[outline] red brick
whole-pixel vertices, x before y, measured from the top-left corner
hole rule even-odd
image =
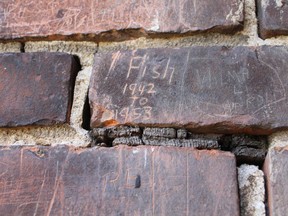
[[[216,211],[218,215],[239,215],[239,208],[237,186],[235,158],[232,154],[218,151],[199,151],[191,148],[137,147],[122,147],[115,148],[96,148],[76,151],[67,147],[55,147],[51,148],[43,147],[17,149],[19,148],[7,148],[0,151],[0,202],[0,211],[2,215],[174,215],[213,215]]]
[[[268,198],[268,207],[270,216],[287,215],[288,209],[287,202],[288,204],[288,199],[287,195],[288,191],[287,181],[288,177],[288,171],[287,167],[288,161],[288,147],[284,148],[276,148],[270,149],[267,155],[264,165],[264,172],[266,179],[266,183]]]
[[[216,46],[217,47],[198,47],[174,49],[169,48],[145,49],[96,54],[93,72],[90,87],[89,98],[92,111],[91,127],[105,126],[121,124],[164,126],[185,127],[201,132],[240,132],[256,134],[268,134],[274,131],[288,126],[287,101],[287,76],[288,66],[284,60],[288,57],[287,47],[266,46],[258,47],[233,47],[229,48]]]
[[[260,35],[263,39],[279,35],[288,35],[288,12],[287,1],[283,0],[277,0],[279,1],[273,0],[257,0],[258,7],[257,5],[258,12],[259,28]]]
[[[63,123],[68,122],[71,104],[75,78],[78,68],[77,64],[73,56],[67,54],[55,53],[8,53],[4,54],[0,54],[0,99],[1,103],[0,110],[0,126],[19,126],[35,124],[40,125],[47,125],[57,123]]]
[[[142,29],[147,32],[156,33],[182,33],[191,31],[194,32],[210,30],[221,32],[232,32],[242,28],[243,16],[243,4],[241,0],[218,0],[216,5],[214,0],[199,1],[187,0],[175,0],[171,1],[163,0],[146,1],[136,0],[137,1],[118,0],[100,1],[96,0],[76,1],[63,0],[61,1],[47,0],[45,1],[27,0],[0,1],[0,38],[9,39],[23,37],[43,37],[50,36],[53,40],[58,35],[64,35],[69,36],[79,34],[96,34],[105,33],[115,29],[120,31]],[[109,39],[109,36],[101,35]],[[138,34],[144,34],[139,31]],[[129,37],[130,33],[125,36]]]

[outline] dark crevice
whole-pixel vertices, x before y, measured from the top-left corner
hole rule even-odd
[[[76,62],[79,66],[79,71],[83,69],[82,68],[81,62],[79,56],[75,55],[73,55],[74,58]]]
[[[82,118],[83,122],[82,123],[82,128],[88,130],[92,129],[90,127],[91,112],[90,110],[89,101],[88,94],[87,94],[83,109]]]
[[[72,56],[74,57],[74,61],[71,61],[71,74],[69,88],[69,98],[68,109],[67,107],[68,112],[66,116],[66,121],[69,122],[70,122],[71,112],[72,106],[74,95],[75,86],[76,78],[78,73],[81,69],[81,67],[80,60],[78,56]]]
[[[264,173],[264,180],[265,194],[265,201],[264,199],[265,208],[266,216],[267,216],[271,215],[269,214],[269,210],[268,195],[267,181],[267,177]]]
[[[268,144],[267,136],[259,136],[243,134],[239,134],[235,135],[223,135],[219,141],[220,147],[221,145],[221,150],[225,151],[229,151],[231,152],[236,156],[237,166],[241,166],[239,165],[244,164],[256,165],[260,167],[261,168],[264,162],[267,152],[268,148]]]
[[[259,12],[258,8],[262,6],[260,4],[261,4],[259,0],[255,0],[255,15],[257,22],[257,33],[260,38],[264,40],[265,38],[264,39],[263,35],[261,35],[260,27],[259,18]],[[259,1],[259,5],[258,4]]]
[[[23,43],[20,43],[20,51],[21,53],[25,53],[25,43],[21,42]]]

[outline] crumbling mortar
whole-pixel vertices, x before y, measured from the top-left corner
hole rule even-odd
[[[160,146],[192,147],[199,149],[217,149],[231,152],[235,154],[238,166],[245,163],[260,166],[263,164],[268,149],[267,138],[266,136],[256,136],[241,134],[234,135],[218,134],[194,134],[183,128],[178,129],[170,128],[158,128],[123,126],[113,126],[115,127],[99,128],[93,128],[89,133],[92,140],[90,147],[96,146],[109,147],[120,145],[139,146],[137,145]],[[187,135],[183,137],[183,133]]]

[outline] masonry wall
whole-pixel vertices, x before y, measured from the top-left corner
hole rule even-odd
[[[287,109],[287,60],[288,9],[285,1],[259,0],[234,0],[117,1],[30,1],[16,0],[0,2],[0,174],[0,215],[287,215],[287,178],[286,159],[288,138],[287,131],[288,120]]]

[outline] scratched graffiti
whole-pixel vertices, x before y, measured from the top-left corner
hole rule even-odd
[[[285,126],[288,119],[286,114],[287,88],[287,66],[281,59],[286,58],[287,52],[286,48],[264,46],[259,48],[245,47],[230,48],[214,47],[200,47],[177,49],[152,49],[128,51],[121,51],[110,53],[98,54],[95,59],[94,70],[90,87],[90,102],[93,112],[91,126],[115,124],[176,124],[180,125],[199,124],[208,125],[214,123],[233,121],[237,124],[252,125],[264,122],[273,127]],[[279,112],[284,112],[280,116]]]
[[[117,148],[95,148],[88,150],[78,150],[64,146],[52,147],[10,148],[0,149],[0,209],[2,215],[112,215],[139,215],[143,216],[156,215],[192,215],[188,213],[200,211],[209,216],[215,212],[225,215],[228,211],[228,215],[236,215],[238,211],[238,200],[235,161],[234,155],[221,152],[214,154],[207,151],[189,150],[185,148],[137,147],[132,148],[121,146]],[[199,202],[193,202],[194,199],[200,200],[203,196],[209,196],[211,202],[207,208],[204,204],[199,206]],[[218,188],[223,189],[222,193],[217,192]],[[230,190],[224,190],[225,186],[229,186]],[[200,182],[203,187],[198,187]],[[199,176],[205,177],[199,180]],[[223,177],[223,172],[227,173]],[[222,200],[218,204],[217,200]]]
[[[83,1],[79,0],[72,1],[68,0],[57,1],[53,0],[42,0],[38,1],[24,0],[15,0],[11,1],[3,0],[0,3],[0,33],[1,38],[32,36],[42,36],[62,34],[67,35],[82,33],[86,34],[91,33],[97,34],[111,30],[134,29],[141,28],[147,31],[158,32],[182,32],[204,30],[214,27],[220,31],[230,31],[239,25],[243,18],[241,7],[242,3],[240,0],[228,0],[219,0],[216,11],[212,0],[208,1],[159,0],[136,0],[110,0],[106,1],[94,0]],[[206,14],[210,14],[213,19],[207,18]],[[238,16],[236,21],[234,15]],[[227,28],[229,25],[231,29]]]

